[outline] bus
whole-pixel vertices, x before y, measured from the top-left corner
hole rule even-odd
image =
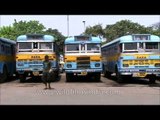
[[[1,83],[6,81],[8,77],[13,76],[15,74],[16,70],[16,63],[15,56],[16,46],[16,42],[12,40],[4,38],[0,38],[0,81]]]
[[[59,57],[58,53],[57,46],[55,43],[54,37],[50,35],[36,34],[27,34],[25,35],[21,35],[17,37],[17,43],[16,62],[16,70],[18,75],[20,79],[20,82],[24,82],[25,81],[27,76],[33,77],[42,76],[44,56],[47,55],[49,56],[49,59],[52,63],[52,68],[55,74],[55,76],[53,79],[53,80],[58,76],[59,72],[59,62],[58,64],[59,58],[57,57]]]
[[[159,36],[148,34],[131,34],[133,35],[128,35],[120,37],[110,42],[105,44],[101,47],[102,53],[103,72],[106,77],[110,77],[112,73],[116,73],[116,77],[118,82],[123,82],[124,78],[128,78],[128,79],[133,77],[140,78],[148,78],[150,83],[154,83],[158,76],[160,76],[160,40]]]
[[[73,77],[82,76],[86,76],[91,78],[97,81],[100,81],[101,74],[102,70],[101,55],[101,41],[99,37],[94,37],[86,35],[79,35],[77,36],[69,37],[66,39],[64,45],[65,43],[64,63],[65,61],[64,67],[66,75],[66,80],[69,81],[73,80]]]

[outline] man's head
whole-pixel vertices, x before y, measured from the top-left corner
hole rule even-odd
[[[49,56],[47,55],[45,55],[45,60],[49,60]]]

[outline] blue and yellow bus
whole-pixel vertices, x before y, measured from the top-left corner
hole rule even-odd
[[[103,72],[105,76],[110,77],[111,73],[116,73],[117,80],[118,82],[122,82],[124,77],[132,77],[149,78],[150,83],[154,83],[156,79],[160,74],[160,39],[159,37],[155,35],[145,34],[131,34],[133,35],[128,35],[120,37],[110,42],[105,44],[101,47],[102,51],[102,52]]]
[[[27,35],[21,35],[17,37],[17,44],[16,63],[16,69],[17,73],[20,78],[20,82],[24,82],[25,81],[27,76],[35,77],[37,76],[41,76],[43,71],[43,66],[44,56],[47,55],[48,55],[50,60],[52,63],[52,69],[53,69],[55,73],[55,77],[57,77],[59,73],[59,67],[58,60],[59,62],[59,57],[57,49],[55,42],[54,37],[50,35],[33,34],[29,34]]]
[[[7,79],[7,77],[12,76],[13,76],[14,73],[15,75],[16,69],[16,65],[15,56],[16,46],[16,42],[12,40],[4,38],[0,38],[0,82],[5,82]]]
[[[65,51],[64,60],[65,62],[64,67],[66,74],[66,79],[67,81],[71,81],[72,80],[74,76],[80,76],[78,75],[87,76],[94,78],[94,80],[99,81],[101,76],[102,69],[101,56],[101,41],[99,37],[96,37],[81,35],[78,36],[70,37],[65,40]]]

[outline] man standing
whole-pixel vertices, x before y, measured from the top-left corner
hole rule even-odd
[[[47,89],[47,85],[48,83],[48,88],[51,89],[50,82],[51,82],[51,78],[50,78],[52,70],[51,67],[51,62],[49,60],[49,56],[47,55],[46,54],[45,59],[43,62],[43,73],[42,80],[45,85],[45,88],[43,89]]]

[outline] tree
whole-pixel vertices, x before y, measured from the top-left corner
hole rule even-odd
[[[0,30],[0,37],[7,38],[12,40],[16,40],[15,35],[16,37],[16,33],[14,29],[12,28],[14,27],[8,26],[3,26],[5,27],[1,27]]]
[[[112,25],[106,25],[106,28],[104,29],[105,37],[106,37],[108,41],[106,42],[109,42],[116,38],[129,34],[147,34],[152,33],[152,29],[148,28],[145,27],[137,23],[134,23],[129,20],[122,20]]]
[[[96,25],[92,27],[90,26],[86,28],[85,33],[86,34],[94,36],[100,36],[98,37],[102,36],[100,37],[104,36],[104,32],[101,24],[97,24],[99,25]]]
[[[156,23],[155,24],[151,25],[152,26],[148,28],[152,29],[152,34],[160,36],[160,22]]]
[[[25,34],[40,33],[38,34],[43,33],[45,28],[43,24],[39,23],[39,21],[36,21],[32,20],[28,22],[24,21],[19,21],[18,23],[15,19],[13,25],[14,26],[7,26],[0,28],[0,35],[3,37],[7,37],[5,38],[16,40],[16,38],[20,35]]]
[[[156,22],[158,23],[155,23],[151,26],[153,30],[160,30],[160,22]]]

